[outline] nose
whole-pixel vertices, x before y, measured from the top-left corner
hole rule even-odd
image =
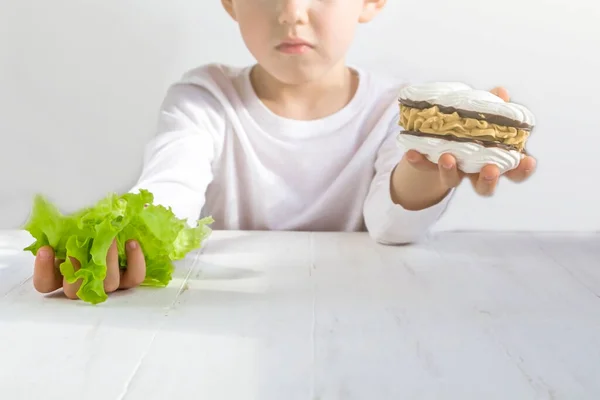
[[[310,0],[279,0],[278,5],[278,11],[277,9],[279,15],[278,19],[280,24],[286,24],[290,25],[299,24],[306,24],[308,21],[308,9]]]

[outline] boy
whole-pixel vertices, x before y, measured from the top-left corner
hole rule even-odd
[[[386,80],[346,65],[345,56],[358,24],[371,21],[385,6],[386,0],[221,0],[225,10],[238,23],[243,40],[257,61],[256,66],[240,69],[219,65],[210,65],[190,71],[179,83],[171,87],[161,109],[157,136],[147,149],[143,172],[132,192],[144,187],[154,193],[157,202],[171,207],[180,218],[196,219],[202,214],[215,218],[213,229],[347,231],[367,230],[374,240],[387,244],[410,243],[424,235],[445,210],[452,191],[464,178],[451,155],[443,155],[435,165],[414,151],[404,152],[397,147],[395,138],[399,130],[397,96],[401,82]],[[115,245],[109,252],[105,288],[107,292],[134,287],[141,283],[145,274],[144,256],[137,242],[128,244],[128,269],[119,271]],[[47,293],[63,287],[66,297],[76,298],[77,284],[64,283],[55,266],[52,249],[43,248],[36,257],[33,280],[36,290]],[[468,176],[479,195],[492,195],[499,177],[496,166],[486,166],[480,174]],[[521,182],[532,173],[536,161],[529,157],[507,176]],[[494,93],[509,101],[504,89],[495,89]]]

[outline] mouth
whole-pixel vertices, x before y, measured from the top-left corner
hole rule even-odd
[[[288,39],[275,46],[277,50],[285,54],[303,54],[313,48],[314,46],[308,42],[300,39]]]

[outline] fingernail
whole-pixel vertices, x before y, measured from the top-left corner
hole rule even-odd
[[[37,254],[39,258],[43,260],[47,260],[52,258],[52,254],[49,250],[45,249],[40,249],[38,253]]]
[[[127,243],[127,248],[131,250],[133,250],[137,248],[137,243],[133,240],[132,240]]]
[[[413,162],[415,162],[417,160],[417,156],[416,155],[411,153],[412,154],[407,154],[407,157],[408,161]]]
[[[450,163],[444,163],[442,166],[443,168],[448,170],[452,169],[453,165]]]
[[[494,180],[495,178],[495,176],[489,175],[485,176],[484,175],[484,180],[488,181],[489,182]]]

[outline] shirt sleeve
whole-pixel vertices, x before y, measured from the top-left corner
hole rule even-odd
[[[200,216],[205,200],[206,191],[213,178],[213,170],[212,165],[216,157],[220,153],[225,121],[223,107],[205,88],[188,84],[178,84],[172,86],[167,93],[160,110],[157,127],[157,134],[146,147],[141,175],[130,192],[135,193],[144,188],[154,194],[154,203],[170,207],[177,217],[188,221],[193,227]]]
[[[453,194],[453,190],[440,202],[428,208],[418,211],[408,210],[392,201],[390,189],[391,173],[404,154],[406,149],[399,147],[396,138],[401,129],[395,119],[391,125],[385,139],[378,152],[375,163],[375,175],[372,181],[370,189],[364,204],[363,212],[366,226],[371,237],[379,243],[392,245],[413,243],[422,240],[429,232],[433,226],[443,214]]]

